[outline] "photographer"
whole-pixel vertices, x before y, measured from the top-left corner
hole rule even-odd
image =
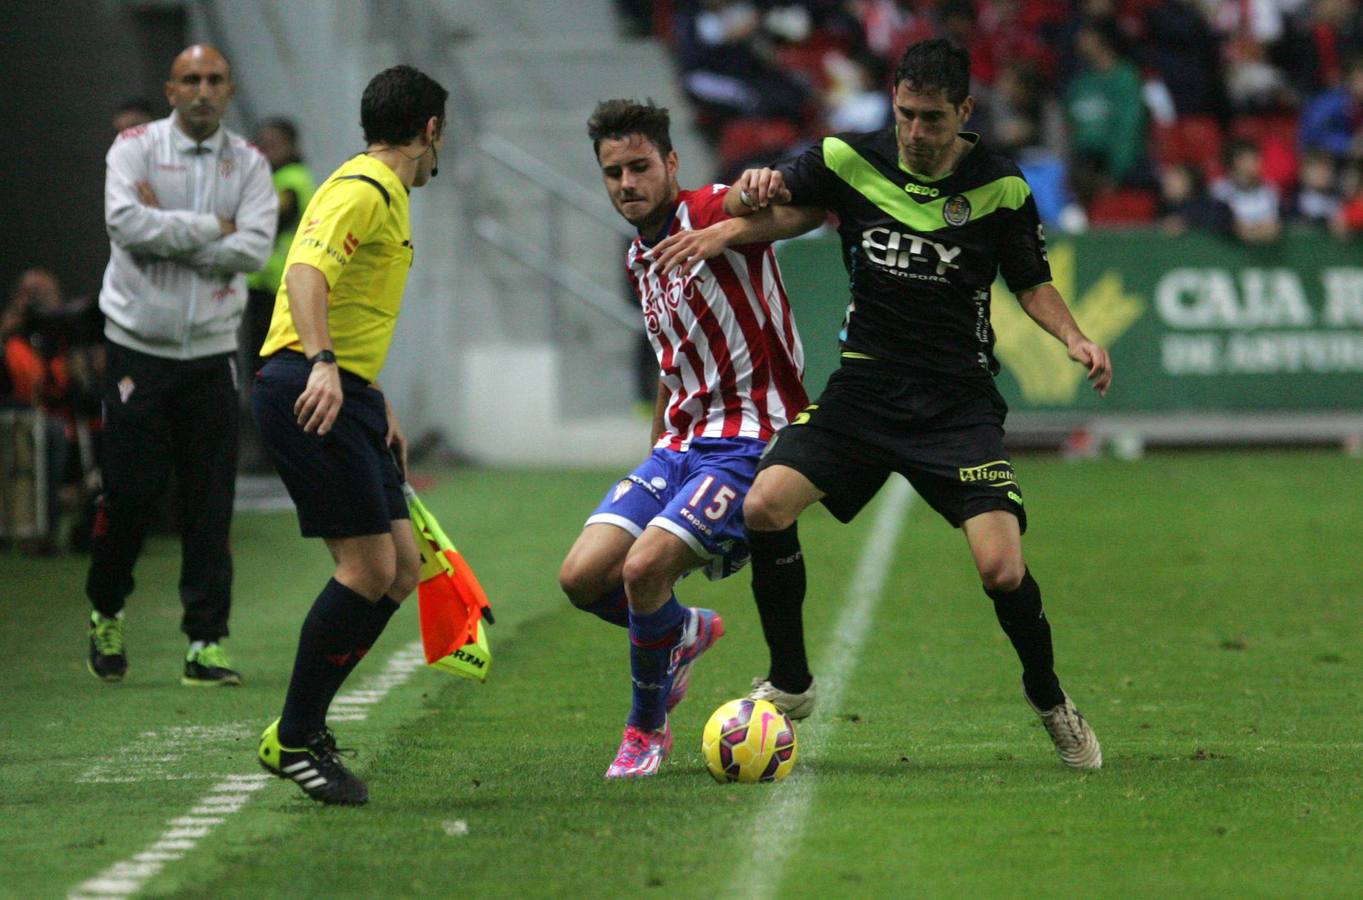
[[[91,378],[86,376],[90,367],[74,361],[71,350],[85,328],[81,309],[65,304],[57,278],[48,270],[36,268],[22,272],[11,291],[10,300],[0,320],[0,339],[3,343],[5,373],[10,386],[9,401],[41,410],[45,413],[47,482],[47,533],[25,544],[24,551],[40,555],[52,555],[59,551],[55,538],[61,513],[60,492],[75,439],[74,418],[81,394],[91,395]]]

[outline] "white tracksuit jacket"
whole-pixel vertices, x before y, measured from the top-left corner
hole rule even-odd
[[[122,132],[106,156],[105,219],[112,248],[100,295],[100,307],[106,317],[106,336],[115,343],[150,355],[185,360],[234,351],[237,345],[237,329],[247,300],[245,274],[262,268],[270,255],[277,224],[277,197],[267,159],[240,136],[222,127],[199,145],[175,126],[172,116]],[[148,207],[139,198],[136,183],[149,181],[160,207]],[[237,231],[223,237],[218,218],[233,220]]]

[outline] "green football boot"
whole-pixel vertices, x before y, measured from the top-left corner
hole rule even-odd
[[[242,682],[240,674],[232,668],[232,665],[221,645],[211,641],[198,650],[191,649],[186,658],[181,684],[188,686],[239,686]]]
[[[278,738],[278,718],[262,732],[258,750],[259,764],[268,772],[282,779],[293,781],[312,799],[322,803],[336,805],[364,805],[368,799],[367,785],[343,765],[338,756],[354,752],[337,748],[333,733],[327,727],[308,738],[302,748],[285,748]]]
[[[123,632],[123,618],[121,613],[113,618],[106,618],[96,611],[92,611],[90,621],[87,667],[94,676],[105,681],[114,682],[123,680],[127,670],[127,660]]]

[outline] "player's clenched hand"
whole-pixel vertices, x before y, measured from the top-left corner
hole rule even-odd
[[[1107,350],[1086,338],[1073,340],[1067,347],[1069,358],[1088,367],[1087,378],[1100,396],[1105,396],[1111,384],[1113,376],[1112,364]]]
[[[408,442],[399,424],[396,416],[386,397],[384,398],[387,423],[385,442],[395,453],[401,476],[406,480],[407,474],[408,452]]]
[[[344,401],[338,365],[331,363],[319,362],[313,365],[305,388],[295,403],[294,410],[298,422],[306,433],[328,434]]]
[[[771,204],[783,205],[791,202],[791,193],[784,183],[784,178],[778,170],[768,168],[746,169],[734,184],[732,189],[740,191],[740,197],[746,196],[747,200],[746,205],[756,209],[762,209]]]
[[[677,267],[689,268],[697,262],[719,255],[726,246],[727,233],[722,222],[700,230],[690,231],[680,231],[666,238],[652,249],[650,255],[654,262],[650,270],[665,278]]]

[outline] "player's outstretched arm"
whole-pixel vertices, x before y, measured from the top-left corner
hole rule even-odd
[[[285,274],[291,316],[306,356],[311,357],[323,350],[332,349],[327,317],[329,287],[324,275],[319,269],[304,263],[293,263]],[[343,397],[338,364],[319,362],[312,366],[305,388],[295,403],[294,410],[299,425],[308,433],[327,434],[334,422],[342,405]]]
[[[756,213],[742,218],[731,218],[699,230],[677,232],[656,245],[649,254],[654,261],[653,270],[664,278],[677,267],[689,267],[701,261],[715,257],[728,247],[782,240],[803,234],[819,226],[825,219],[825,211],[817,207],[770,206]]]
[[[791,193],[784,183],[784,177],[780,171],[772,168],[755,168],[743,171],[724,199],[725,212],[734,217],[743,217],[773,205],[790,204]]]
[[[1087,378],[1100,396],[1105,396],[1112,382],[1113,370],[1108,351],[1086,337],[1078,326],[1059,292],[1049,282],[1017,293],[1018,301],[1026,313],[1042,328],[1065,344],[1069,357],[1088,368]]]

